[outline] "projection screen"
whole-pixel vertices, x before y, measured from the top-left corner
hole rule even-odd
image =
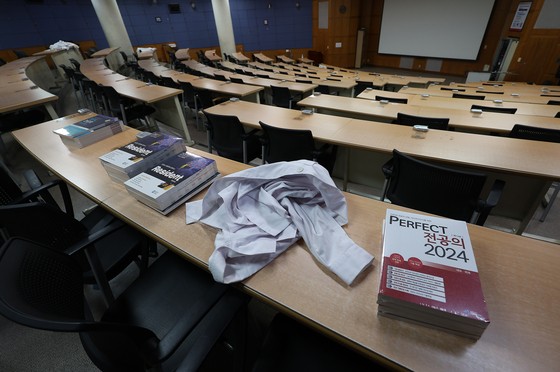
[[[495,0],[385,0],[384,3],[378,53],[411,56],[472,60],[476,60]]]

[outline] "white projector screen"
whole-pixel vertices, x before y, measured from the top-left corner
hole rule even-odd
[[[476,60],[495,0],[385,0],[384,3],[378,53],[411,56],[472,60]]]

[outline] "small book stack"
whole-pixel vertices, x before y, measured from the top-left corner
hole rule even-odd
[[[85,147],[104,139],[112,136],[125,130],[125,127],[122,122],[117,118],[92,114],[96,116],[91,116],[83,120],[52,131],[56,134],[59,135],[63,143],[69,146],[80,148]]]
[[[143,203],[165,215],[195,195],[205,187],[213,182],[219,175],[216,164],[214,160],[199,156],[184,151],[139,174],[124,183],[129,193]]]
[[[101,162],[110,177],[113,181],[123,183],[131,178],[173,156],[185,150],[184,140],[180,138],[155,132],[143,137],[100,157]]]
[[[404,212],[388,209],[384,223],[383,252],[380,286],[377,302],[379,315],[451,333],[476,340],[480,338],[489,323],[489,317],[467,228],[466,222]]]

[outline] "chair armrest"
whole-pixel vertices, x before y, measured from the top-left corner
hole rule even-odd
[[[485,221],[489,214],[492,208],[498,204],[501,194],[505,185],[505,181],[496,179],[488,196],[485,203],[483,203],[481,208],[477,208],[480,214],[477,220],[476,224],[481,226],[484,225]]]
[[[388,178],[392,176],[393,158],[390,159],[390,160],[385,163],[382,167],[382,171],[385,175],[387,179]]]
[[[73,208],[71,198],[69,193],[68,188],[65,182],[61,180],[56,180],[43,185],[36,188],[23,193],[21,197],[13,201],[14,204],[18,204],[26,201],[35,197],[40,196],[49,204],[59,209],[59,207],[50,194],[48,193],[48,189],[59,185],[63,199],[65,213],[73,216]],[[35,185],[34,181],[32,181]]]
[[[65,250],[64,252],[69,255],[71,255],[83,249],[89,245],[93,244],[115,231],[125,226],[125,224],[120,220],[116,220],[110,224],[101,229],[100,229],[81,240]]]

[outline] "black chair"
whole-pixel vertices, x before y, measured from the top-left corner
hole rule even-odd
[[[65,204],[65,212],[46,203],[35,202],[23,204],[0,206],[0,224],[3,236],[6,240],[12,237],[19,237],[31,240],[76,257],[81,267],[85,283],[90,284],[98,284],[101,289],[106,304],[110,304],[114,300],[112,292],[108,282],[120,273],[131,263],[138,260],[138,255],[142,257],[139,265],[142,273],[148,265],[149,239],[99,207],[92,210],[81,221],[75,220],[71,203]]]
[[[28,57],[28,55],[22,50],[13,50],[13,52],[17,57],[18,59]]]
[[[490,112],[508,114],[514,114],[517,110],[517,108],[511,108],[491,107],[479,105],[472,105],[470,110],[475,109],[479,109],[483,111],[484,112]]]
[[[325,79],[332,81],[336,81],[340,82],[341,80],[342,79],[329,78],[329,77]]]
[[[553,117],[557,118],[560,118],[560,112],[559,112]]]
[[[332,92],[330,91],[330,87],[325,85],[318,85],[318,87],[314,89],[314,92],[317,92],[322,94],[333,95],[337,95],[337,96],[341,93],[338,91]]]
[[[130,121],[145,118],[148,127],[150,127],[150,117],[156,110],[152,107],[144,104],[134,105],[134,101],[125,97],[121,97],[117,91],[112,86],[102,86],[103,92],[107,98],[109,111],[123,121],[124,125],[128,126]],[[157,130],[157,125],[155,129]]]
[[[199,103],[197,92],[190,82],[178,81],[180,86],[183,91],[182,97],[183,105],[182,104],[183,109],[183,113],[186,121],[187,120],[186,111],[187,108],[193,112],[196,116],[197,130],[200,130],[199,125],[198,110],[201,106]]]
[[[389,371],[360,355],[359,355],[282,314],[278,313],[271,322],[256,360],[253,364],[251,372],[306,372],[310,371],[333,372],[347,371],[360,372],[370,371],[381,372]],[[180,367],[177,372],[182,372]]]
[[[440,87],[440,90],[451,91],[455,91],[464,92],[467,90],[465,89],[450,88],[444,87]]]
[[[509,137],[536,141],[560,143],[560,130],[556,129],[542,128],[516,124],[509,133]],[[541,223],[544,221],[559,193],[560,189],[560,185],[556,182],[554,184],[555,189],[540,218]]]
[[[75,70],[75,71],[80,72],[80,68],[81,64],[75,59],[73,58],[69,58],[69,59],[73,66]]]
[[[246,296],[223,284],[215,283],[209,274],[172,252],[166,252],[142,275],[132,283],[104,313],[99,321],[95,320],[83,292],[83,279],[79,263],[72,257],[46,246],[25,239],[11,239],[0,249],[0,314],[8,319],[25,326],[43,330],[79,333],[82,346],[93,363],[102,371],[142,372],[157,370],[162,372],[175,371],[180,363],[189,371],[196,371],[215,344],[225,344],[233,351],[232,362],[234,370],[241,371],[245,349],[246,307]],[[221,337],[229,326],[231,337]]]
[[[139,60],[138,54],[134,52],[133,51],[132,55],[136,60],[137,63]]]
[[[245,74],[245,71],[243,69],[239,68],[235,68],[235,72],[238,74]]]
[[[289,75],[288,72],[283,71],[277,71],[280,73],[278,74]]]
[[[500,92],[484,91],[478,91],[477,89],[476,93],[490,94],[494,94],[503,95],[504,93],[505,92]]]
[[[294,75],[297,77],[302,77],[306,78],[308,76],[305,74],[301,74],[295,73]]]
[[[230,81],[232,81],[232,83],[243,84],[244,84],[244,80],[230,76]]]
[[[8,151],[2,138],[3,133],[7,133],[30,126],[41,123],[45,121],[45,116],[44,112],[38,109],[31,109],[24,111],[22,110],[17,112],[4,114],[0,114],[0,153],[5,162],[8,163],[6,156]]]
[[[221,115],[213,114],[203,111],[206,120],[205,125],[207,129],[208,145],[208,152],[212,153],[212,147],[214,147],[220,156],[221,156],[247,164],[249,160],[251,160],[258,156],[261,149],[259,138],[256,134],[258,129],[251,130],[250,132],[246,133],[243,126],[237,116]]]
[[[7,64],[1,57],[0,59],[0,66],[2,66],[6,64]]]
[[[143,74],[145,82],[150,83],[156,85],[163,85],[163,83],[160,77],[158,76],[153,72],[148,70],[144,70]]]
[[[214,76],[215,80],[223,81],[227,81],[227,79],[224,75],[218,74],[215,73]]]
[[[62,65],[58,65],[63,69],[67,78],[68,84],[72,87],[76,100],[78,107],[80,107],[79,99],[78,98],[77,93],[80,89],[80,87],[75,78],[75,73],[74,69],[63,64],[60,64]]]
[[[261,138],[262,148],[262,160],[264,165],[265,162],[272,163],[282,161],[291,161],[304,159],[309,160],[316,161],[324,167],[331,173],[335,163],[338,146],[333,146],[330,153],[327,151],[331,145],[327,144],[323,145],[320,149],[316,150],[312,132],[309,130],[303,130],[285,129],[271,126],[259,121],[264,134]]]
[[[91,58],[91,56],[89,52],[83,52],[83,53],[86,57],[87,59]]]
[[[487,83],[482,83],[482,85],[489,86],[501,86],[499,87],[503,86],[503,84],[499,84]],[[531,82],[530,84],[532,84]]]
[[[302,97],[301,93],[292,96],[289,88],[285,87],[280,87],[271,85],[272,93],[272,104],[276,106],[281,107],[292,109],[292,100],[298,97]]]
[[[102,113],[104,112],[108,114],[107,101],[102,89],[98,84],[90,79],[85,78],[81,80],[85,90],[89,91],[88,97],[90,98],[90,102],[91,106],[93,112]]]
[[[299,83],[304,83],[311,84],[312,82],[313,81],[309,80],[296,79],[295,81]]]
[[[88,49],[89,53],[93,54],[99,51],[99,49],[98,48],[94,46],[95,47],[92,47]]]
[[[400,113],[397,114],[397,119],[392,122],[393,124],[397,124],[409,126],[420,125],[424,125],[431,129],[448,130],[449,118],[440,118],[424,117],[416,116]]]
[[[269,79],[269,75],[263,74],[258,74],[257,72],[256,76],[260,78]]]
[[[173,51],[169,51],[168,49],[167,53],[169,57],[170,62],[170,66],[173,68],[175,65],[175,63],[177,60],[175,53]]]
[[[391,102],[397,103],[406,104],[408,103],[408,99],[404,98],[398,98],[388,97],[376,95],[375,100],[379,101],[384,100]]]
[[[381,197],[382,202],[387,198],[394,204],[446,217],[478,224],[482,226],[491,210],[498,202],[505,183],[500,180],[496,180],[486,201],[480,200],[479,197],[487,178],[484,174],[473,173],[454,170],[426,163],[403,154],[393,149],[393,158],[383,165],[382,170],[386,177]]]
[[[162,76],[158,77],[161,79],[162,83],[163,86],[176,89],[181,89],[179,84],[174,81],[173,78],[169,77]],[[180,101],[182,98],[183,97],[179,97]]]
[[[357,81],[357,85],[354,88],[354,96],[356,97],[361,93],[368,88],[373,88],[373,82],[363,82]]]
[[[479,100],[484,100],[485,98],[485,96],[475,95],[462,94],[458,93],[453,93],[452,98],[468,99]]]
[[[556,100],[549,100],[547,103],[547,105],[560,105],[560,101]]]
[[[65,182],[58,179],[44,185],[33,170],[28,170],[23,173],[30,190],[24,192],[20,187],[21,183],[11,173],[7,167],[2,163],[0,169],[0,206],[32,202],[44,201],[54,207],[60,208],[59,206],[48,190],[54,187],[58,187],[63,200],[64,205],[69,207],[72,205],[68,188]]]

